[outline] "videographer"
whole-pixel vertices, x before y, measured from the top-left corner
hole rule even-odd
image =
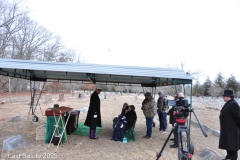
[[[188,104],[187,100],[184,99],[184,94],[182,93],[178,93],[178,100],[177,98],[175,109],[173,113],[174,116],[180,118],[178,117],[185,118],[188,116]],[[174,144],[169,146],[171,147],[169,148],[177,148],[178,146],[178,125],[179,124],[175,123],[173,132],[174,136]]]
[[[175,105],[173,105],[169,110],[167,114],[169,115],[169,122],[172,126],[173,128],[175,123],[176,123],[176,119],[174,115],[173,114],[175,109]],[[174,100],[177,101],[178,100],[178,96],[174,96]]]

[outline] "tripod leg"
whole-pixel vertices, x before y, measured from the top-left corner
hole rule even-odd
[[[155,160],[158,160],[161,156],[164,149],[166,145],[169,140],[170,137],[173,132],[173,129],[172,129],[167,138],[160,152],[157,153],[157,159]]]
[[[178,134],[177,132],[178,136],[177,135],[178,139],[178,158],[179,160],[183,160],[183,158],[181,154],[183,146],[182,141],[182,137],[181,133],[183,132],[179,131],[179,125],[178,127]]]

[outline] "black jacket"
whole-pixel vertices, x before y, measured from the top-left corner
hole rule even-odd
[[[240,111],[238,103],[233,99],[228,101],[227,101],[223,107],[220,112],[220,117],[219,115],[220,121],[220,130],[219,147],[220,149],[224,149],[230,151],[238,151],[236,150],[240,149],[240,136],[239,138],[240,132]]]
[[[133,110],[131,110],[127,112],[125,116],[126,116],[127,123],[126,128],[126,130],[130,129],[134,124],[137,119],[137,116],[135,111]]]
[[[125,109],[122,109],[121,115],[124,116],[125,116]]]
[[[168,115],[170,116],[169,119],[169,123],[173,125],[176,123],[176,119],[174,115],[173,114],[175,106],[171,106],[173,107],[170,109],[169,108]]]
[[[100,99],[96,91],[94,92],[93,92],[90,99],[90,103],[86,119],[84,125],[89,126],[91,128],[96,128],[96,126],[101,127],[102,127],[101,122],[100,104]],[[93,118],[94,114],[97,114],[97,118]]]

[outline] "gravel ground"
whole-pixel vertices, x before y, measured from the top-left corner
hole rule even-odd
[[[40,101],[40,107],[37,105],[36,114],[39,118],[39,122],[32,122],[31,118],[28,119],[30,97],[30,93],[23,93],[19,95],[13,95],[13,102],[9,103],[6,95],[0,94],[0,100],[6,98],[6,104],[0,104],[0,142],[15,135],[21,135],[27,143],[26,146],[14,151],[9,152],[9,156],[5,153],[0,154],[2,159],[9,159],[13,158],[18,159],[37,159],[34,157],[25,157],[31,155],[40,156],[42,157],[48,155],[47,159],[51,159],[55,158],[62,159],[90,160],[94,159],[105,160],[119,160],[134,159],[143,160],[156,159],[156,152],[161,149],[171,130],[171,125],[168,126],[166,134],[161,134],[158,129],[158,125],[159,125],[157,116],[155,117],[156,125],[153,129],[152,140],[142,139],[146,132],[145,118],[140,108],[143,97],[129,94],[107,94],[106,99],[103,99],[103,95],[101,95],[101,113],[103,126],[98,135],[100,140],[91,140],[87,137],[83,136],[73,135],[68,135],[68,144],[66,143],[59,146],[57,154],[56,152],[55,154],[56,146],[52,145],[47,149],[48,144],[45,144],[44,141],[36,140],[36,128],[40,125],[46,122],[46,117],[42,115],[47,108],[51,108],[56,103],[62,106],[68,106],[78,110],[88,106],[89,102],[89,95],[82,93],[86,97],[79,99],[77,92],[75,95],[64,93],[65,101],[58,101],[59,97],[59,94],[52,94],[53,103],[44,103],[44,93]],[[112,119],[120,114],[122,105],[125,102],[135,105],[138,118],[135,129],[136,136],[136,142],[130,142],[125,144],[121,142],[117,142],[110,140],[113,129],[112,128]],[[208,131],[208,137],[204,137],[199,127],[191,126],[191,141],[195,147],[195,151],[192,160],[199,160],[203,159],[199,154],[207,147],[212,149],[224,157],[226,151],[218,149],[218,137],[214,136]],[[205,105],[196,103],[196,109],[195,111],[201,123],[206,125],[213,129],[219,130],[219,122],[218,118],[219,114],[219,110],[214,110],[206,109]],[[173,142],[169,141],[164,150],[160,159],[165,160],[177,160],[177,150],[169,147]],[[10,117],[21,116],[21,121],[17,122],[8,122]],[[79,121],[84,123],[86,116],[86,112],[80,115]],[[0,143],[0,149],[4,146]],[[195,118],[192,114],[193,121]]]

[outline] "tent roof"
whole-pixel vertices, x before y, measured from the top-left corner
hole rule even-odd
[[[74,63],[53,62],[43,61],[24,60],[7,59],[0,59],[0,75],[14,77],[28,80],[39,81],[47,81],[48,79],[55,80],[83,81],[93,82],[94,83],[99,82],[103,82],[107,84],[112,83],[140,84],[144,87],[149,87],[164,86],[178,84],[192,84],[192,76],[179,69],[163,68],[144,67],[130,66],[109,65],[101,64]]]

